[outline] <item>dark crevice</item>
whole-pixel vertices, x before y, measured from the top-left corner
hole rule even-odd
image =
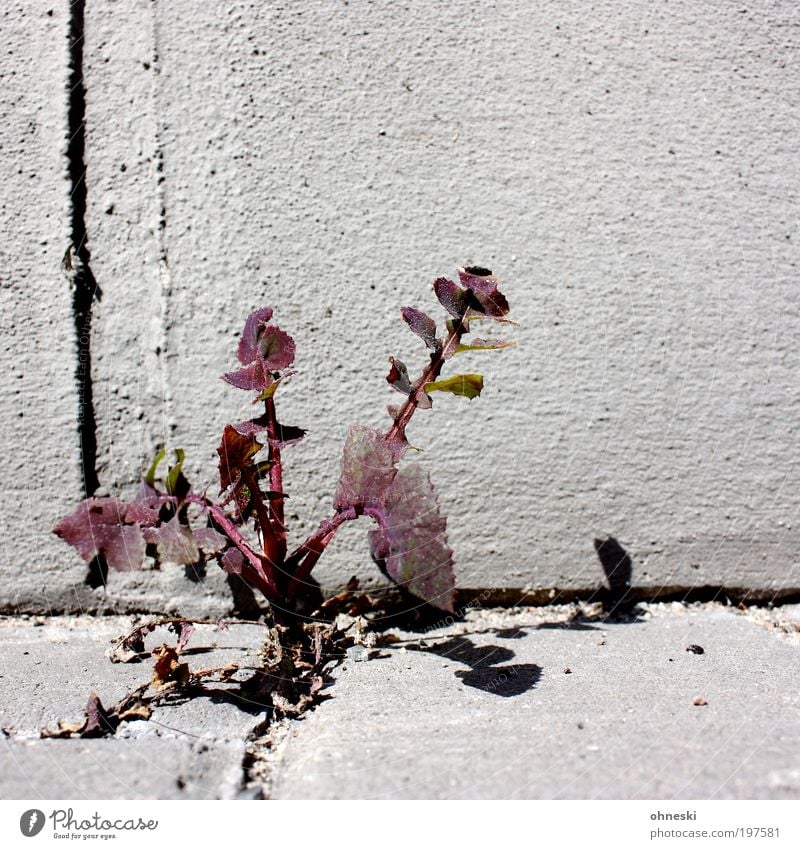
[[[68,146],[67,151],[71,196],[71,248],[66,257],[66,266],[73,279],[73,313],[77,350],[76,379],[78,391],[78,419],[77,424],[84,493],[88,498],[98,489],[96,424],[91,373],[92,303],[102,295],[91,269],[91,256],[88,248],[86,223],[87,195],[85,158],[86,137],[85,133],[86,91],[83,76],[83,59],[85,0],[76,0],[71,3],[69,38],[70,60],[68,119]]]
[[[479,609],[533,607],[602,602],[608,592],[606,587],[593,589],[563,590],[554,588],[535,590],[514,588],[498,589],[461,589],[456,592],[455,612],[450,614],[431,608],[417,608],[412,611],[401,601],[388,595],[382,615],[370,620],[371,627],[380,631],[396,626],[412,630],[429,630],[435,627],[445,627],[463,618],[470,610]],[[652,603],[679,602],[684,604],[717,603],[741,609],[757,608],[778,609],[784,606],[800,604],[800,590],[794,587],[781,590],[756,590],[740,587],[703,586],[690,588],[670,587],[661,588],[631,587],[625,600],[635,603]],[[82,597],[72,605],[44,605],[37,601],[26,600],[22,603],[0,606],[0,616],[14,616],[19,614],[53,616],[87,613],[109,616],[124,615],[168,616],[175,612],[169,608],[141,607],[136,603],[119,599],[106,599],[95,604]],[[242,582],[243,592],[237,587],[234,591],[234,615],[256,618],[269,608],[265,601],[259,603],[251,589]],[[96,567],[99,580],[98,587],[105,584],[105,566],[99,558]]]
[[[800,603],[800,590],[793,587],[780,590],[756,589],[743,587],[707,585],[694,587],[666,586],[657,588],[630,586],[625,593],[625,602],[666,602],[701,603],[716,602],[743,607],[758,606],[777,606]],[[465,610],[476,607],[489,607],[543,606],[581,602],[603,602],[608,596],[609,590],[604,587],[593,589],[555,589],[523,590],[514,588],[481,590],[477,589],[461,589],[456,591],[456,610]]]

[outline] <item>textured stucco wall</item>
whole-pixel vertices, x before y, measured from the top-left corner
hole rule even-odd
[[[645,587],[747,586],[768,592],[799,589],[797,506],[798,351],[798,167],[796,147],[800,86],[794,63],[800,34],[800,10],[787,0],[747,9],[730,2],[623,3],[425,2],[202,3],[89,0],[86,7],[87,227],[94,274],[105,292],[92,325],[99,481],[109,491],[128,491],[160,444],[185,447],[190,475],[199,483],[213,476],[217,438],[225,421],[247,415],[247,401],[216,377],[230,365],[243,319],[256,305],[273,305],[277,321],[297,339],[300,374],[280,397],[282,420],[310,429],[306,442],[286,452],[292,530],[298,537],[329,511],[344,434],[350,421],[383,426],[392,394],[383,381],[389,353],[419,365],[425,354],[398,317],[401,304],[435,309],[429,282],[466,261],[488,265],[501,277],[520,326],[516,348],[461,363],[486,375],[487,389],[478,401],[442,397],[431,415],[418,414],[409,435],[438,482],[463,587],[582,589],[602,583],[593,538],[611,533],[630,551],[636,584]],[[226,606],[226,588],[218,575],[198,589],[177,573],[116,577],[103,599],[122,606]],[[320,566],[319,579],[331,589],[353,574],[372,576],[362,527],[346,529]],[[52,82],[34,79],[42,98],[55,96]],[[20,253],[26,235],[13,229],[7,235]],[[75,491],[64,485],[58,494],[67,510]],[[25,25],[38,32],[43,23],[31,12]],[[45,154],[57,163],[58,138]]]
[[[3,326],[0,377],[0,425],[4,439],[0,455],[0,606],[79,607],[88,593],[81,583],[86,570],[48,531],[64,511],[64,506],[80,498],[81,486],[76,423],[80,404],[75,383],[76,350],[72,303],[72,276],[61,264],[70,242],[67,142],[68,21],[67,4],[8,3],[0,5],[0,27],[4,41],[0,70],[0,152],[1,156],[0,207],[2,234],[0,241],[0,312]]]

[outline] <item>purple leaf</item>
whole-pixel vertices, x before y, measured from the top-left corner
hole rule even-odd
[[[459,277],[462,284],[471,291],[477,304],[471,304],[477,312],[493,317],[503,317],[509,312],[509,306],[507,300],[497,288],[497,280],[488,269],[476,267],[470,267],[459,270]]]
[[[264,362],[258,360],[245,367],[232,372],[227,372],[222,375],[223,380],[237,388],[244,390],[264,390],[271,386],[274,381],[269,372],[265,370]]]
[[[387,382],[395,389],[403,394],[408,395],[412,394],[413,388],[409,376],[407,368],[403,362],[393,357],[390,357],[391,368],[386,378]]]
[[[267,326],[258,337],[258,352],[265,365],[271,371],[279,371],[289,367],[294,361],[296,347],[293,338],[287,333],[276,326]]]
[[[217,450],[220,459],[218,464],[220,479],[221,493],[232,486],[237,487],[241,485],[242,471],[253,466],[253,457],[264,446],[251,435],[242,434],[231,425],[226,425],[223,434],[221,443]]]
[[[442,306],[455,318],[459,318],[463,317],[471,303],[468,291],[461,288],[454,282],[446,278],[438,278],[433,285],[434,291]]]
[[[270,445],[280,448],[297,443],[303,439],[307,431],[301,428],[293,426],[285,426],[278,423],[276,427],[277,435],[275,439],[267,439]],[[234,424],[234,429],[242,435],[253,435],[268,432],[269,418],[266,413],[258,417]]]
[[[227,542],[227,538],[222,534],[210,527],[205,527],[193,531],[195,541],[197,545],[205,555],[215,555],[223,550]]]
[[[276,439],[268,438],[269,444],[279,448],[295,444],[302,440],[306,436],[307,430],[294,426],[285,426],[278,423],[276,428],[277,434]]]
[[[145,541],[139,524],[125,524],[123,519],[129,506],[113,498],[90,498],[83,501],[72,514],[62,519],[53,530],[63,540],[74,547],[87,563],[100,555],[104,557],[109,567],[121,571],[129,571],[140,569],[145,555]]]
[[[143,527],[155,526],[158,522],[160,511],[163,506],[175,502],[175,498],[158,492],[155,488],[149,485],[146,481],[142,481],[136,496],[133,501],[128,504],[125,510],[125,522],[130,524],[137,523]]]
[[[440,345],[436,337],[436,324],[434,320],[418,309],[411,307],[404,307],[402,310],[402,317],[408,324],[411,330],[425,342],[426,346],[434,350]]]
[[[497,287],[497,279],[489,269],[475,266],[470,266],[458,269],[459,278],[463,286],[474,291],[480,291],[490,295]]]
[[[241,574],[245,562],[245,558],[237,548],[232,547],[227,549],[221,558],[221,563],[223,570],[231,574]]]
[[[345,446],[340,479],[334,503],[336,510],[358,509],[378,520],[380,527],[369,534],[374,555],[385,562],[386,570],[391,578],[419,597],[440,608],[452,610],[454,581],[452,566],[452,554],[445,539],[445,519],[441,516],[431,482],[426,471],[420,465],[410,465],[398,471],[396,465],[405,447],[399,449],[369,427],[352,425]]]
[[[369,532],[369,539],[373,556],[384,563],[387,574],[397,583],[416,596],[439,608],[453,611],[455,581],[452,554],[446,540],[446,520],[440,511],[437,497],[427,470],[419,464],[409,464],[398,471],[386,494],[384,506],[366,511],[379,521],[379,527]]]
[[[274,312],[267,307],[255,311],[247,318],[237,351],[237,356],[243,368],[226,373],[221,377],[231,385],[244,390],[260,390],[264,392],[274,391],[277,381],[273,373],[289,367],[294,360],[295,352],[295,343],[291,336],[276,326],[268,324]]]
[[[351,425],[344,447],[340,477],[334,500],[334,506],[338,511],[351,507],[382,503],[384,495],[396,473],[395,465],[401,451],[397,446],[386,441],[382,435],[368,427],[360,425]]]
[[[252,312],[246,319],[243,332],[239,343],[237,355],[240,362],[245,366],[260,357],[258,345],[259,335],[271,319],[274,311],[269,307],[265,307]]]
[[[158,561],[186,565],[197,563],[200,559],[200,552],[196,541],[189,526],[180,523],[178,517],[176,516],[167,522],[156,528],[145,528],[144,535],[146,541],[157,546],[158,556]]]

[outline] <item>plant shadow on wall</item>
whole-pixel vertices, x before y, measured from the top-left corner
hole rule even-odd
[[[164,449],[153,459],[132,502],[110,497],[89,497],[55,526],[54,532],[73,547],[104,581],[109,570],[127,571],[178,564],[201,580],[207,563],[214,561],[233,579],[266,598],[268,634],[254,698],[287,714],[317,697],[325,684],[326,671],[348,646],[365,641],[364,615],[372,602],[351,586],[342,596],[324,603],[310,574],[342,525],[365,516],[376,523],[367,536],[371,553],[382,572],[405,593],[438,610],[453,611],[455,588],[452,552],[446,540],[446,521],[427,470],[419,463],[403,462],[410,449],[405,430],[417,410],[431,410],[436,392],[472,399],[480,395],[484,379],[477,373],[441,374],[454,357],[506,348],[513,342],[470,335],[475,326],[509,324],[509,306],[490,270],[475,266],[458,269],[458,279],[438,278],[432,288],[446,315],[443,326],[414,306],[401,309],[402,318],[427,349],[429,358],[419,377],[412,379],[404,362],[391,356],[387,383],[402,396],[399,403],[388,407],[391,423],[384,433],[362,425],[352,425],[345,441],[332,515],[322,520],[313,534],[292,549],[288,544],[283,481],[284,453],[302,441],[306,430],[279,421],[275,401],[294,374],[295,341],[272,321],[272,307],[257,308],[246,320],[237,351],[238,367],[221,375],[227,383],[250,394],[262,412],[248,419],[225,426],[219,446],[219,497],[212,497],[208,486],[197,488],[184,476],[184,451],[176,449],[170,462]],[[152,652],[155,662],[151,686],[156,695],[207,688],[211,683],[228,684],[241,672],[227,669],[191,670],[183,658],[194,624],[177,618],[166,623],[178,634],[175,646],[164,644]],[[131,660],[141,655],[147,623],[121,641]],[[144,691],[139,700],[121,707],[117,714],[148,712]],[[351,617],[345,629],[330,622],[342,611]],[[102,714],[98,700],[90,703],[86,716]]]

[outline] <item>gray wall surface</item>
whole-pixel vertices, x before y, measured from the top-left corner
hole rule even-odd
[[[198,485],[213,479],[223,423],[249,415],[247,398],[217,378],[234,364],[236,341],[246,314],[264,304],[297,340],[299,374],[278,396],[281,419],[309,429],[305,442],[286,451],[290,528],[297,541],[328,513],[348,423],[387,426],[385,405],[397,399],[383,381],[390,353],[419,368],[425,352],[398,317],[402,305],[438,310],[429,282],[465,263],[486,264],[500,276],[519,326],[505,331],[520,341],[510,350],[461,358],[460,370],[484,372],[487,387],[479,401],[441,396],[431,413],[418,413],[408,435],[429,464],[447,515],[461,588],[507,590],[588,590],[604,582],[592,541],[613,534],[633,558],[634,583],[644,591],[721,586],[777,594],[800,590],[797,525],[800,301],[797,289],[800,81],[796,71],[800,9],[788,0],[747,7],[730,2],[467,2],[166,2],[86,0],[84,35],[87,231],[93,274],[104,292],[92,322],[92,371],[100,492],[129,494],[158,446],[186,448],[188,476]],[[4,11],[7,41],[20,49],[3,56],[4,241],[4,511],[3,604],[225,611],[231,602],[221,574],[192,586],[179,569],[112,577],[107,590],[82,587],[82,564],[46,530],[80,498],[75,431],[74,327],[61,259],[68,241],[69,193],[65,160],[68,3],[62,1],[50,17],[36,3]],[[372,580],[365,524],[344,530],[314,574],[331,591],[353,574]],[[45,468],[30,445],[45,445]]]

